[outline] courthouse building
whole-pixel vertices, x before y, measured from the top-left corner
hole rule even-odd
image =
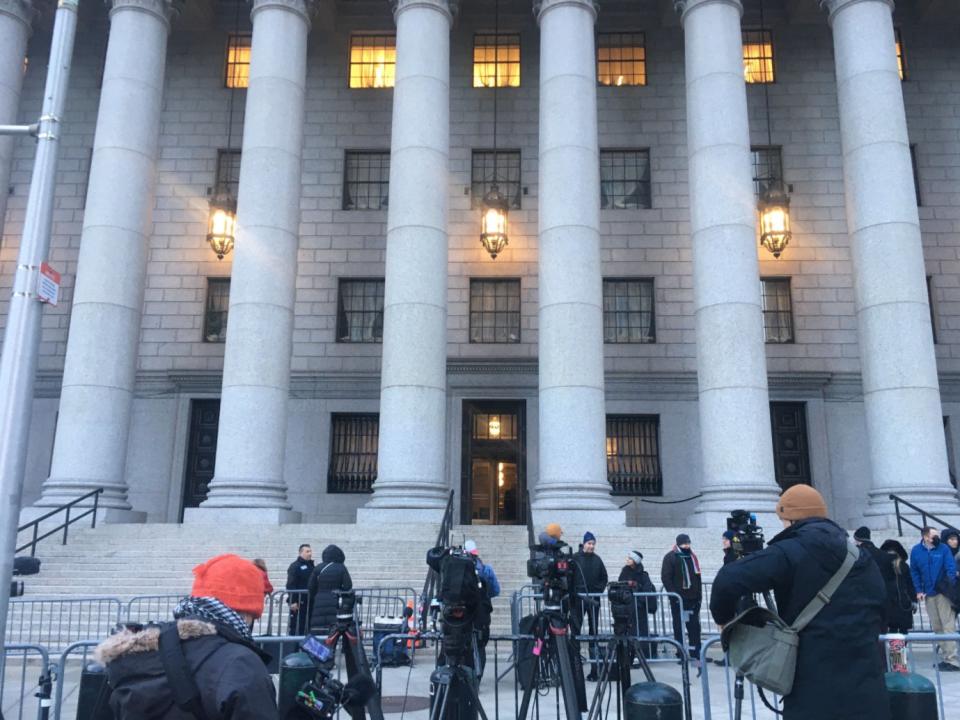
[[[740,0],[188,0],[82,0],[61,144],[49,262],[63,274],[63,300],[44,311],[24,500],[29,509],[51,508],[100,486],[111,520],[161,522],[435,522],[453,492],[457,522],[511,524],[525,521],[527,491],[542,517],[648,525],[712,524],[735,507],[770,511],[780,488],[807,482],[822,490],[839,522],[884,525],[892,520],[891,492],[943,516],[959,515],[954,466],[960,435],[960,15],[950,0]],[[35,123],[41,105],[54,8],[47,0],[0,0],[0,123]],[[32,139],[0,139],[0,255],[0,326],[13,283],[35,148]]]

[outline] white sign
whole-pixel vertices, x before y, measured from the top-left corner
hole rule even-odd
[[[38,280],[37,294],[40,301],[55,306],[57,306],[60,287],[61,275],[48,264],[45,262],[40,265],[40,274]]]

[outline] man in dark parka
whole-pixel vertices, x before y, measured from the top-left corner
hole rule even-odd
[[[801,632],[793,691],[784,698],[784,720],[890,720],[890,708],[882,672],[878,635],[884,630],[886,593],[878,566],[866,550],[861,549],[860,556],[829,602]],[[791,624],[842,564],[847,548],[847,533],[827,517],[827,509],[821,494],[808,485],[796,485],[785,491],[776,507],[786,529],[771,539],[767,548],[723,567],[714,580],[710,609],[719,626],[730,622],[736,614],[739,597],[773,589],[779,615]]]

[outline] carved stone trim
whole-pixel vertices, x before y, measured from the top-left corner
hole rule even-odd
[[[32,22],[35,12],[29,0],[0,0],[0,15],[7,15],[27,26],[28,32],[32,32]]]
[[[310,26],[312,18],[318,10],[319,0],[253,0],[251,14],[251,20],[258,12],[268,9],[277,9],[287,11],[295,14],[299,16]]]
[[[592,11],[595,22],[599,12],[599,2],[596,0],[533,0],[532,10],[539,24],[544,13],[552,9],[565,5],[573,5],[583,7]]]
[[[131,10],[143,12],[153,15],[164,23],[168,31],[174,18],[178,16],[182,8],[184,0],[105,0],[110,9],[109,14],[112,19],[114,13],[124,10]]]
[[[844,9],[860,2],[879,2],[888,6],[892,14],[894,7],[894,0],[819,0],[820,7],[828,12],[828,20],[831,24],[833,19],[838,12]]]
[[[459,0],[390,0],[391,7],[395,21],[400,12],[417,7],[434,10],[447,16],[451,24],[459,12]]]
[[[686,15],[691,11],[701,6],[717,2],[727,4],[736,8],[742,18],[743,12],[743,5],[741,0],[673,0],[674,8],[681,17],[681,22]]]

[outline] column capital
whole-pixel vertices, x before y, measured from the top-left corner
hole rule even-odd
[[[174,18],[180,14],[184,0],[106,0],[111,18],[114,13],[124,10],[130,10],[142,12],[153,15],[162,21],[166,26],[168,30]]]
[[[395,21],[401,12],[416,7],[436,10],[438,12],[447,16],[451,23],[457,15],[459,11],[460,0],[389,0]]]
[[[0,0],[0,16],[6,15],[21,22],[29,28],[31,28],[35,11],[30,0]]]
[[[287,11],[300,16],[309,26],[312,18],[318,10],[319,0],[252,0],[251,20],[259,11],[270,9],[274,9]]]
[[[575,6],[579,6],[592,12],[595,20],[599,12],[599,4],[598,0],[533,0],[532,10],[539,23],[545,13],[557,7],[566,5]]]
[[[741,0],[673,0],[674,8],[681,17],[681,22],[686,15],[693,10],[699,7],[714,3],[728,4],[736,8],[739,14],[743,16],[743,5]]]
[[[878,2],[887,5],[892,13],[894,6],[894,0],[819,0],[820,7],[828,12],[828,18],[831,22],[838,12],[844,9],[860,2]]]

